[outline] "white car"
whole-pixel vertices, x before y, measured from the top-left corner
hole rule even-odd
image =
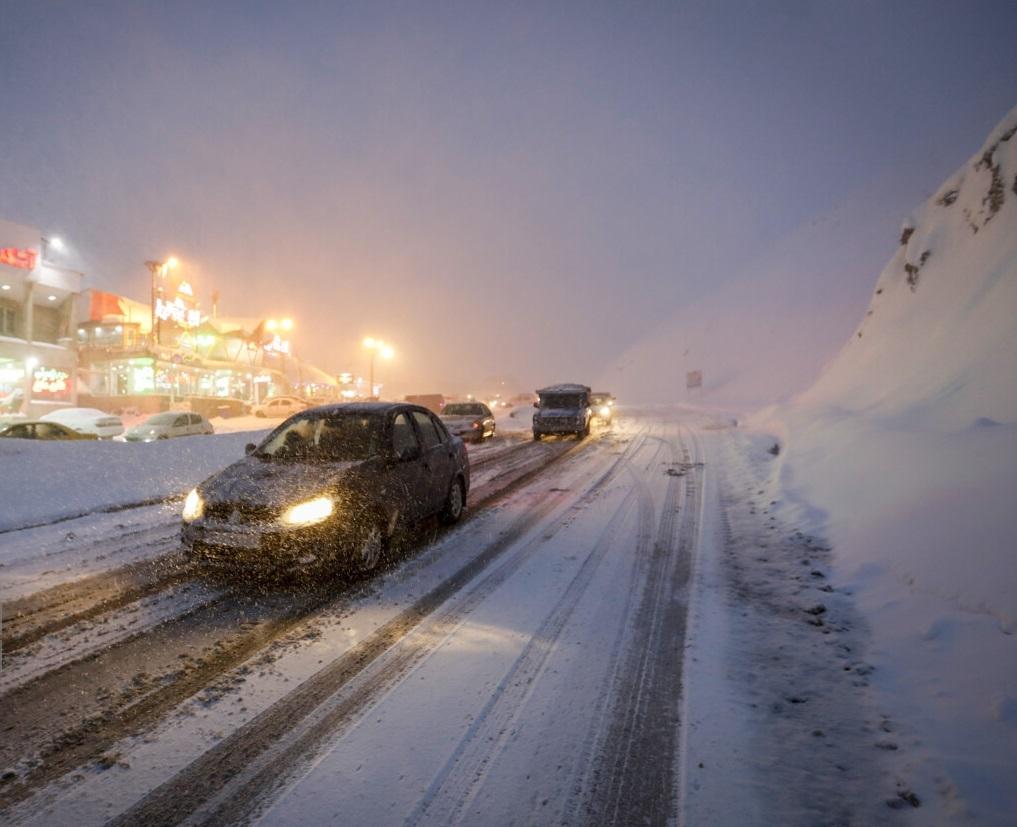
[[[252,412],[256,417],[267,418],[284,418],[309,408],[308,403],[302,399],[290,396],[269,397],[263,404],[252,407]]]
[[[125,441],[136,442],[149,442],[161,439],[194,435],[214,434],[214,428],[201,414],[182,412],[164,412],[150,417],[143,422],[128,429],[124,437]]]
[[[93,434],[102,439],[108,439],[124,433],[124,427],[121,418],[93,408],[63,408],[55,410],[40,417],[41,421],[56,422],[64,425],[80,433]]]

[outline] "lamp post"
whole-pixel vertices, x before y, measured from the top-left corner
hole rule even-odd
[[[394,348],[382,340],[371,337],[366,337],[363,341],[363,346],[368,350],[370,355],[369,370],[369,392],[370,398],[374,398],[375,394],[374,369],[376,355],[380,355],[382,359],[388,360],[392,358],[394,354]]]
[[[166,272],[178,266],[179,262],[176,257],[171,256],[164,261],[149,260],[144,262],[151,274],[151,327],[150,334],[153,338],[154,345],[158,346],[161,342],[161,321],[157,315],[156,309],[157,295],[161,290],[157,282],[157,277],[165,278]]]

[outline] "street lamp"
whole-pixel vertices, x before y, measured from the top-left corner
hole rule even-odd
[[[372,399],[375,395],[374,372],[375,359],[376,355],[380,355],[382,359],[387,360],[391,359],[394,355],[394,351],[393,347],[382,340],[371,337],[366,337],[362,343],[364,348],[368,350],[370,354],[369,387],[369,392]]]
[[[157,295],[161,290],[157,283],[157,277],[165,278],[167,271],[179,267],[179,260],[174,256],[170,256],[164,261],[146,260],[145,265],[151,273],[151,334],[154,338],[155,346],[161,345],[161,320],[157,317],[156,307]]]

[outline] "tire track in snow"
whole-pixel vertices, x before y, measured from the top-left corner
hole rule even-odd
[[[518,549],[518,542],[565,503],[567,492],[550,492],[537,507],[514,521],[509,530],[449,578],[260,715],[218,744],[115,820],[116,825],[165,825],[181,823],[230,824],[249,819],[256,808],[284,787],[327,741],[334,740],[416,665],[446,641],[465,622],[470,612],[520,567],[550,537],[564,526],[574,512],[614,478],[627,456],[641,446],[646,434],[640,434],[579,497],[571,499],[565,512],[555,517],[550,527]],[[507,551],[516,551],[483,577],[477,578]],[[556,456],[574,456],[572,449]]]
[[[593,818],[598,824],[669,823],[677,811],[676,793],[677,783],[676,765],[680,719],[681,681],[689,580],[697,535],[700,489],[689,449],[679,429],[679,440],[684,476],[670,476],[645,584],[636,615],[630,646],[613,693],[616,703],[595,769],[585,785],[588,791],[580,808],[566,815],[566,821],[586,822]],[[676,514],[681,514],[676,532]]]
[[[80,766],[98,759],[120,739],[144,732],[183,700],[190,698],[322,610],[340,607],[354,596],[348,592],[337,598],[333,590],[326,588],[296,596],[276,595],[250,602],[232,593],[141,634],[80,660],[73,660],[5,694],[5,742],[0,742],[0,766],[5,766],[3,743],[17,745],[18,758],[34,751],[37,763],[16,780],[0,787],[0,812],[30,797],[35,791]],[[118,689],[112,702],[103,695],[107,675],[144,664],[154,650],[164,662],[194,649],[193,635],[212,652],[186,669],[167,672],[166,681],[144,682],[128,703],[120,701]],[[553,464],[571,458],[594,442],[584,441],[552,454],[537,467],[528,468],[485,495],[476,505],[486,507],[515,492]],[[58,695],[84,685],[95,695],[85,713],[63,714],[33,700],[45,695]],[[470,574],[467,566],[435,590],[458,591]],[[500,548],[498,540],[473,561],[485,560],[480,570],[498,554],[489,555],[492,548]],[[388,644],[393,645],[426,616],[425,612]],[[355,674],[385,649],[385,645],[350,674]],[[520,520],[519,531],[527,530],[533,518]],[[25,710],[21,715],[12,711],[17,707]],[[63,723],[65,716],[74,723]]]
[[[621,502],[602,531],[596,543],[563,593],[492,694],[407,820],[406,825],[416,825],[422,822],[441,824],[459,823],[484,781],[491,765],[513,733],[513,726],[521,715],[542,674],[564,628],[593,579],[599,565],[613,545],[618,531],[639,497],[638,489],[633,489]],[[631,462],[645,443],[633,453]],[[659,454],[659,445],[653,456]]]

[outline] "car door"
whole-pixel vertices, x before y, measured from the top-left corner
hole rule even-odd
[[[447,447],[442,440],[442,435],[428,413],[421,411],[413,411],[412,416],[417,427],[421,446],[423,477],[426,488],[426,510],[428,514],[435,513],[443,507],[448,493],[452,471],[452,460]]]
[[[31,439],[35,438],[34,430],[31,425],[23,423],[18,423],[10,427],[5,434],[6,437],[23,439]]]
[[[58,426],[51,423],[45,423],[41,422],[33,425],[34,433],[34,438],[42,440],[46,440],[63,439],[67,438],[67,434]]]
[[[405,412],[396,413],[390,425],[390,458],[387,467],[384,495],[390,512],[398,511],[398,520],[405,525],[415,523],[428,513],[429,499],[429,487],[426,480],[420,443],[409,413]]]
[[[187,414],[179,414],[174,420],[168,434],[169,437],[178,437],[188,435],[189,431],[189,422]]]

